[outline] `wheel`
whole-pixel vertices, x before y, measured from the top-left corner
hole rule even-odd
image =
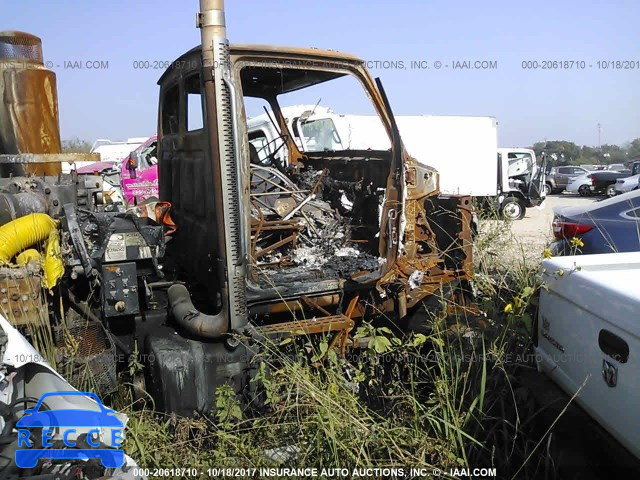
[[[578,192],[580,195],[584,197],[592,195],[590,189],[588,185],[583,185],[579,187]]]
[[[504,199],[501,208],[501,213],[504,219],[513,221],[522,219],[525,216],[526,208],[518,198],[514,197],[508,197]]]
[[[546,183],[545,183],[543,187],[543,190],[546,196],[552,194],[553,190],[550,184]]]
[[[615,185],[613,184],[611,185],[609,185],[606,190],[606,194],[609,198],[610,197],[616,196],[617,193],[615,189]]]

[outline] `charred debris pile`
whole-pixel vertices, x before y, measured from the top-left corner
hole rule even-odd
[[[378,199],[384,192],[371,192],[371,187],[359,182],[342,181],[332,178],[328,169],[318,170],[306,169],[288,176],[275,168],[252,166],[251,204],[253,256],[261,274],[267,277],[286,271],[290,274],[316,272],[325,276],[347,277],[358,271],[376,269],[381,263],[373,247],[378,232],[371,232],[366,223],[378,223],[379,209]],[[374,196],[376,201],[365,206],[362,199]],[[369,222],[361,222],[363,214],[371,217]],[[363,211],[368,206],[370,211]]]

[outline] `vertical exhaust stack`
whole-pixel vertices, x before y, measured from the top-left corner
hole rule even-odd
[[[47,69],[43,64],[42,43],[40,38],[25,32],[5,31],[0,33],[0,154],[52,154],[61,153],[61,144],[59,126],[57,93],[55,73]],[[56,175],[61,172],[59,163],[42,163],[0,164],[0,177],[28,175]]]
[[[230,329],[242,328],[248,321],[246,298],[247,251],[245,245],[245,231],[243,192],[241,185],[240,164],[238,157],[238,139],[236,122],[235,91],[231,76],[229,43],[227,39],[223,0],[200,0],[200,11],[196,20],[201,31],[201,40],[207,125],[209,137],[210,158],[213,163],[218,236],[219,242],[218,249],[221,261],[219,274],[222,286],[223,311],[228,310]]]

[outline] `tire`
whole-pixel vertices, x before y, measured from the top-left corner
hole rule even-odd
[[[583,185],[579,187],[578,191],[579,195],[584,197],[589,196],[591,195],[591,191],[588,185]]]
[[[609,197],[613,197],[617,195],[617,193],[615,189],[615,185],[613,184],[612,184],[608,186],[606,190],[606,195]]]
[[[553,193],[553,189],[551,185],[549,183],[545,183],[543,187],[543,190],[546,196],[547,196]]]
[[[518,198],[514,197],[506,197],[502,203],[500,210],[503,219],[512,221],[517,220],[524,218],[526,212],[526,208],[524,204]]]

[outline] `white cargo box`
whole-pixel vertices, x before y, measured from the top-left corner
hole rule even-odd
[[[539,369],[551,377],[567,394],[572,395],[586,382],[576,399],[579,405],[635,455],[640,457],[640,252],[560,257],[545,260],[540,267],[546,287],[541,292],[537,331],[536,359]]]
[[[438,170],[441,193],[451,195],[497,196],[498,170],[498,138],[496,118],[483,116],[426,116],[396,115],[396,120],[400,135],[408,153],[420,163]],[[389,139],[378,117],[362,115],[345,115],[338,117],[344,120],[337,123],[341,137],[350,149],[380,149],[385,150],[389,148]]]

